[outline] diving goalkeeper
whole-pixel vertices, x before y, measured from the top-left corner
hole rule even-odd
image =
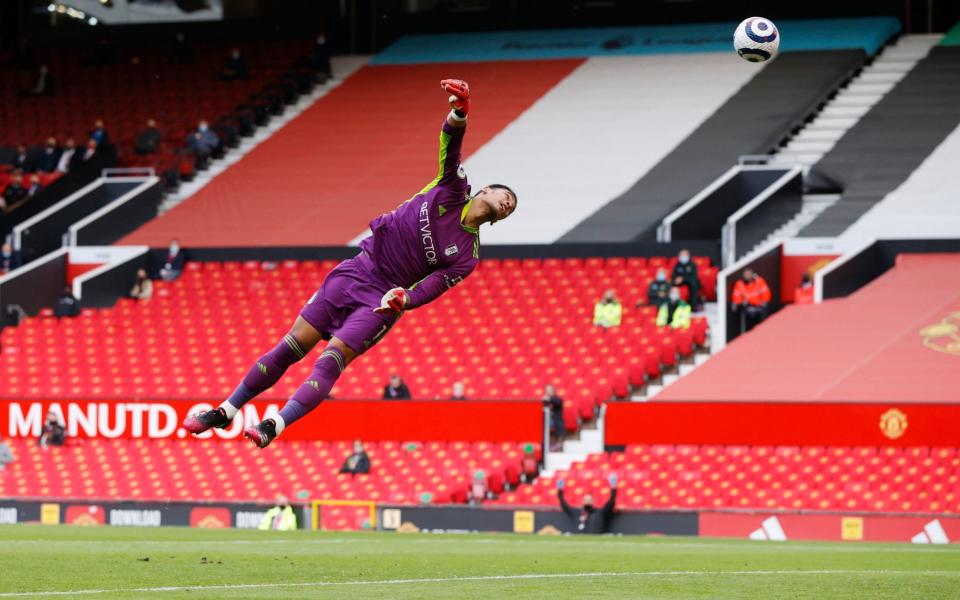
[[[277,414],[244,431],[244,436],[262,448],[327,398],[337,378],[350,363],[384,337],[403,312],[427,304],[466,278],[479,261],[479,227],[509,217],[517,206],[517,195],[505,185],[488,185],[473,195],[460,162],[462,142],[470,109],[470,91],[466,81],[446,79],[440,85],[448,94],[451,107],[440,132],[438,176],[395,210],[370,221],[371,235],[360,243],[360,254],[337,265],[302,309],[291,329],[273,349],[257,360],[229,398],[217,408],[188,416],[182,425],[195,435],[214,427],[227,427],[243,405],[276,383],[290,366],[303,358],[322,340],[329,340],[309,376]]]

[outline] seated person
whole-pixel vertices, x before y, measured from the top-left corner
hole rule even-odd
[[[166,260],[159,273],[162,280],[167,281],[174,281],[180,276],[184,268],[185,261],[185,257],[179,245],[178,240],[174,239],[171,242]]]
[[[649,285],[647,293],[647,304],[658,307],[667,302],[671,285],[667,280],[667,274],[665,269],[659,268],[656,277]],[[638,302],[637,307],[641,306],[643,302]]]
[[[235,47],[231,49],[230,55],[226,60],[224,64],[224,68],[221,74],[221,79],[226,80],[240,80],[248,78],[248,69],[246,61],[239,48]]]
[[[622,318],[622,305],[616,298],[614,290],[611,289],[606,291],[603,297],[595,306],[593,324],[603,330],[617,327],[621,324]]]
[[[43,152],[38,159],[37,166],[39,171],[46,173],[50,173],[55,171],[59,162],[61,153],[57,146],[56,138],[52,136],[47,139]]]
[[[62,446],[65,442],[66,432],[65,428],[60,422],[57,416],[53,411],[49,411],[43,425],[38,443],[41,447],[54,446]]]
[[[768,306],[772,298],[771,292],[767,283],[761,276],[750,268],[743,271],[742,278],[735,283],[731,298],[731,308],[734,312],[738,312],[742,315],[741,332],[750,331],[767,316]]]
[[[389,383],[384,388],[383,395],[383,399],[394,400],[403,400],[410,399],[411,397],[410,391],[405,383],[398,374],[392,374],[389,379]]]
[[[451,390],[450,400],[466,400],[468,399],[465,394],[465,386],[462,382],[458,381],[453,383]]]
[[[14,251],[10,243],[4,243],[0,249],[0,275],[2,275],[13,270],[14,270],[20,266],[20,261],[18,253]]]
[[[138,136],[135,145],[135,152],[142,155],[152,154],[157,152],[161,143],[162,138],[160,133],[156,126],[156,121],[151,118],[146,121],[146,127]]]
[[[80,313],[80,307],[79,302],[72,293],[70,286],[66,286],[63,293],[54,306],[54,315],[59,318],[68,317],[77,317]]]
[[[22,180],[22,176],[18,175],[14,175],[4,191],[3,196],[3,200],[5,207],[11,207],[18,202],[27,196],[27,190],[23,187]]]
[[[370,470],[371,466],[370,460],[360,440],[355,440],[353,448],[353,453],[347,457],[338,473],[346,473],[354,476],[358,474],[368,474]]]
[[[674,329],[685,329],[689,328],[691,321],[692,307],[682,299],[679,287],[672,287],[668,297],[668,301],[660,306],[657,317],[656,323],[658,327],[663,327],[668,326]]]
[[[153,290],[152,280],[149,278],[145,269],[139,269],[137,272],[136,279],[130,293],[131,298],[139,300],[148,300],[152,298]]]

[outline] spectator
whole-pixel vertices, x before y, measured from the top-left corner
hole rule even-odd
[[[185,258],[179,244],[177,239],[172,240],[169,248],[168,255],[163,266],[160,271],[160,277],[165,281],[174,281],[180,276],[184,268]]]
[[[68,172],[75,161],[79,161],[79,154],[77,156],[75,142],[73,138],[68,138],[65,143],[63,150],[60,154],[56,168],[57,171],[64,174]]]
[[[310,56],[310,60],[314,69],[323,75],[330,76],[332,72],[331,69],[329,50],[327,46],[327,41],[324,33],[319,33],[316,38],[314,46]]]
[[[230,56],[226,59],[223,70],[221,74],[221,79],[226,80],[240,80],[248,78],[248,69],[246,61],[239,48],[235,47],[231,49]]]
[[[696,264],[691,259],[688,249],[682,249],[679,253],[677,262],[674,268],[672,276],[674,286],[682,286],[687,288],[688,292],[688,301],[691,307],[695,309],[699,308],[699,278]]]
[[[174,63],[179,64],[184,64],[192,62],[193,58],[193,51],[191,46],[188,42],[184,33],[180,32],[175,35],[173,50],[172,54]]]
[[[682,299],[679,287],[672,287],[668,297],[668,301],[659,307],[656,323],[658,327],[669,326],[674,329],[686,329],[690,327],[692,310],[690,305]]]
[[[41,184],[39,175],[33,173],[30,177],[30,184],[28,188],[26,188],[26,198],[33,198],[36,194],[40,192],[43,186]]]
[[[9,446],[9,445],[4,442],[0,438],[0,471],[4,470],[7,464],[13,463],[15,459]]]
[[[54,411],[48,411],[46,419],[43,425],[38,443],[41,447],[56,446],[62,446],[65,442],[66,432],[64,427],[60,422]]]
[[[347,457],[340,469],[338,473],[346,473],[354,476],[358,474],[368,474],[371,467],[370,459],[363,446],[361,440],[355,440],[353,447],[353,453]]]
[[[530,483],[539,476],[539,463],[536,456],[534,444],[526,444],[524,447],[524,454],[521,460],[521,482]]]
[[[473,480],[468,491],[468,502],[473,505],[482,503],[486,499],[488,499],[491,495],[486,482],[486,476],[484,471],[479,469],[474,472]]]
[[[388,384],[384,388],[383,395],[383,399],[394,400],[407,400],[411,398],[410,392],[407,386],[398,374],[391,374]]]
[[[94,125],[89,135],[90,138],[96,142],[95,147],[107,148],[110,144],[110,137],[102,119],[99,118],[94,121]]]
[[[287,498],[281,495],[276,499],[276,505],[267,511],[264,515],[258,527],[259,530],[270,530],[289,531],[297,529],[297,525],[296,516]]]
[[[771,292],[765,280],[751,269],[746,268],[743,273],[741,279],[736,282],[732,294],[732,309],[741,314],[741,332],[750,331],[766,317],[771,296]]]
[[[15,173],[26,173],[33,172],[35,168],[34,160],[30,157],[26,147],[22,144],[17,146],[15,154],[11,164]]]
[[[604,297],[595,306],[593,324],[605,330],[610,328],[617,327],[621,324],[622,318],[622,306],[616,298],[614,290],[610,289],[605,292]]]
[[[77,155],[75,154],[71,168],[75,168],[92,159],[98,151],[99,145],[97,141],[93,138],[90,138],[87,143],[86,147],[81,154]]]
[[[130,293],[131,298],[143,301],[148,300],[152,298],[153,290],[152,280],[147,276],[147,272],[143,269],[139,269],[136,275],[136,279]]]
[[[794,304],[812,304],[814,301],[814,288],[810,273],[804,273],[799,287],[794,290]]]
[[[57,146],[55,137],[51,136],[47,138],[44,149],[37,162],[38,170],[45,173],[50,173],[56,170],[60,159],[61,153]]]
[[[53,94],[54,82],[53,78],[50,74],[46,64],[41,64],[37,71],[37,76],[34,84],[31,88],[24,90],[19,94],[22,96],[43,96]]]
[[[587,493],[584,497],[582,509],[577,509],[570,506],[566,501],[564,495],[564,482],[562,478],[557,481],[558,497],[562,509],[571,519],[575,519],[576,533],[600,534],[605,532],[610,518],[615,510],[615,503],[617,491],[616,487],[617,479],[616,475],[611,474],[608,478],[610,489],[610,495],[608,501],[599,510],[595,507],[592,495]]]
[[[1,275],[16,269],[20,266],[20,261],[18,253],[14,252],[10,243],[4,243],[0,249],[0,275]]]
[[[74,317],[78,315],[80,311],[79,302],[72,293],[70,286],[66,286],[63,293],[54,306],[54,315],[59,318],[66,317]]]
[[[451,400],[466,400],[468,399],[465,394],[465,386],[462,382],[458,381],[453,383],[451,391]]]
[[[544,391],[543,402],[550,410],[550,428],[553,435],[553,439],[551,443],[551,450],[554,450],[563,440],[565,431],[565,427],[563,417],[563,399],[557,395],[555,388],[552,384],[546,384]]]
[[[647,293],[647,304],[658,307],[667,302],[669,293],[670,284],[667,280],[667,274],[665,269],[661,268],[657,270],[656,278],[649,285]],[[637,306],[639,307],[642,303],[638,301]]]
[[[200,120],[196,131],[188,135],[187,142],[188,147],[194,154],[196,158],[196,168],[201,169],[205,167],[211,156],[220,146],[220,140],[216,133],[209,129],[209,123],[205,120]]]
[[[146,127],[138,136],[135,146],[135,152],[142,155],[156,153],[159,149],[162,139],[160,132],[156,127],[155,119],[151,118],[146,121]]]
[[[4,192],[3,197],[4,203],[7,208],[11,208],[16,203],[26,197],[27,193],[26,189],[22,186],[22,176],[18,174],[12,177]]]

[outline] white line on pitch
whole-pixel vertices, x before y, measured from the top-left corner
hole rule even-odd
[[[960,571],[910,570],[848,570],[750,570],[728,571],[659,571],[637,572],[536,573],[530,574],[476,576],[376,580],[297,582],[244,584],[228,584],[100,589],[59,591],[17,592],[0,593],[0,597],[40,597],[128,593],[158,593],[199,590],[229,590],[285,588],[360,586],[384,586],[438,583],[454,583],[476,581],[496,581],[583,578],[634,577],[736,576],[797,575],[915,575],[960,577]]]

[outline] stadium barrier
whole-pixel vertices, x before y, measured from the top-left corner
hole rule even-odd
[[[286,440],[344,440],[389,441],[394,440],[488,442],[542,442],[544,434],[544,413],[540,401],[436,401],[328,400],[283,434]],[[258,423],[262,418],[279,410],[279,404],[260,401],[249,402],[241,411],[242,418],[234,419],[229,428],[212,430],[198,436],[189,436],[179,425],[187,415],[214,407],[210,402],[137,398],[128,400],[58,399],[29,401],[8,398],[0,400],[0,437],[35,439],[39,437],[43,419],[47,411],[53,411],[65,425],[68,438],[177,439],[200,440],[213,438],[238,439],[244,428]]]
[[[797,446],[846,446],[955,447],[960,429],[960,404],[925,404],[790,402],[664,402],[640,403],[608,403],[605,427],[605,444],[609,450],[635,444],[744,445]],[[896,414],[900,424],[894,431],[883,426],[889,414]]]
[[[147,527],[176,526],[183,527],[256,529],[270,506],[256,503],[127,502],[101,499],[77,500],[0,500],[0,524],[33,523],[48,525],[62,524],[84,526],[138,526]],[[300,528],[309,522],[309,507],[293,504]]]
[[[14,227],[12,244],[14,249],[20,251],[23,262],[27,263],[62,246],[64,236],[72,224],[131,192],[143,182],[143,178],[104,179],[100,178],[87,185],[54,205]]]
[[[731,214],[747,204],[766,190],[790,170],[781,167],[738,165],[731,168],[686,202],[665,217],[657,229],[657,241],[662,242],[669,242],[675,239],[715,239],[720,237],[721,229]]]
[[[141,225],[153,219],[157,216],[163,193],[160,177],[150,176],[141,179],[142,183],[122,196],[70,226],[68,232],[70,246],[112,244]]]
[[[723,265],[729,265],[741,258],[762,242],[768,236],[789,221],[803,209],[803,176],[801,167],[795,166],[785,173],[742,207],[729,216],[722,228],[721,240]]]
[[[609,522],[608,532],[615,535],[676,535],[749,539],[757,542],[794,540],[888,542],[923,544],[947,544],[960,542],[960,517],[953,515],[918,515],[727,511],[617,511]],[[225,528],[256,529],[270,506],[264,504],[216,502],[206,503],[177,502],[149,503],[92,500],[70,501],[48,500],[0,500],[0,525],[35,523],[49,525]],[[547,534],[570,533],[574,531],[572,520],[559,510],[530,510],[523,508],[492,508],[450,505],[422,506],[377,505],[369,501],[324,501],[307,505],[293,504],[300,528],[322,529],[322,506],[357,506],[360,512],[349,521],[348,529],[371,529],[411,533],[431,533],[509,532],[521,534]]]
[[[68,248],[62,248],[0,277],[0,327],[17,324],[22,315],[36,315],[42,308],[52,306],[63,292],[67,280]]]

